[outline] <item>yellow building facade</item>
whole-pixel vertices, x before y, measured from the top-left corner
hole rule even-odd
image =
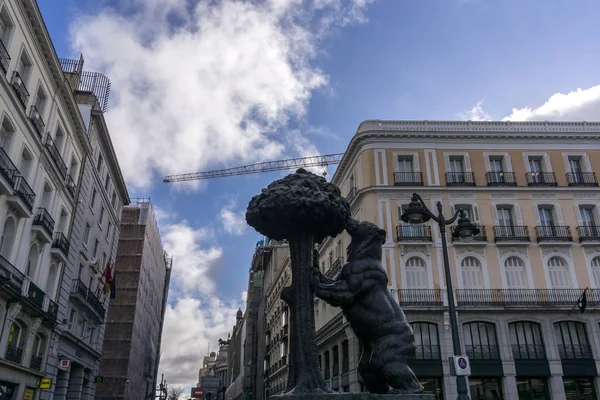
[[[355,219],[373,221],[388,232],[381,262],[388,273],[390,290],[405,312],[415,331],[417,356],[412,365],[426,389],[442,398],[456,397],[455,378],[450,375],[447,360],[452,351],[440,230],[432,221],[417,227],[401,223],[400,216],[416,191],[433,212],[441,201],[446,219],[462,208],[482,232],[468,242],[451,239],[452,226],[446,233],[463,352],[469,356],[473,375],[468,379],[472,398],[536,399],[541,398],[564,399],[579,395],[595,396],[599,389],[600,327],[600,228],[600,191],[596,175],[600,168],[600,123],[572,122],[482,122],[366,121],[360,124],[332,180],[349,200]],[[325,377],[334,389],[341,391],[361,391],[362,387],[356,368],[360,346],[338,309],[317,301],[315,309],[319,350]],[[350,239],[346,233],[325,241],[320,248],[320,265],[324,273],[335,277],[345,262],[345,251]],[[586,287],[587,309],[581,314],[576,306]]]

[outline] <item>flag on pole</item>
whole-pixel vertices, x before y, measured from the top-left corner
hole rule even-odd
[[[578,301],[577,305],[581,313],[583,314],[587,306],[587,292],[588,288],[586,288],[581,296]]]
[[[113,273],[113,274],[110,285],[110,298],[113,299],[116,297],[116,268],[115,270]]]
[[[112,270],[110,266],[110,263],[107,263],[107,264],[104,275],[105,278],[104,291],[105,294],[109,292],[111,288],[112,274]]]

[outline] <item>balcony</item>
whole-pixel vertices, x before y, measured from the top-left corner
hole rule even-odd
[[[67,175],[67,167],[63,160],[59,150],[56,146],[54,141],[50,135],[46,135],[46,139],[44,144],[47,149],[59,172],[62,178],[65,179]]]
[[[573,240],[571,232],[569,226],[536,226],[535,229],[536,234],[538,243],[543,242],[572,242]]]
[[[101,321],[104,320],[105,315],[105,311],[104,307],[98,298],[94,295],[90,289],[88,289],[82,281],[76,278],[73,282],[71,292],[71,297],[79,300],[82,304],[86,306],[96,314]]]
[[[25,84],[22,79],[20,75],[17,71],[14,71],[11,81],[11,84],[19,100],[23,107],[26,107],[29,97],[30,96]]]
[[[456,301],[458,306],[471,307],[499,307],[503,308],[536,307],[566,307],[571,308],[576,305],[583,292],[583,289],[456,289]],[[588,308],[592,307],[596,307],[600,305],[600,289],[588,289],[586,296]]]
[[[554,172],[527,172],[526,175],[528,186],[539,187],[552,187],[557,186],[557,181]]]
[[[467,245],[480,244],[486,244],[488,240],[486,231],[485,227],[477,224],[473,224],[478,227],[480,231],[477,235],[474,235],[466,239],[458,237],[454,237],[453,233],[456,227],[454,226],[450,227],[451,235],[451,239],[452,243],[456,245],[461,244]]]
[[[518,344],[514,344],[510,347],[512,347],[513,358],[516,360],[541,360],[546,358],[545,346],[542,344],[524,344],[520,345]]]
[[[516,242],[530,242],[530,237],[527,226],[494,226],[493,228],[495,240],[496,243],[509,242],[509,243]]]
[[[0,147],[0,194],[11,195],[14,189],[15,181],[16,177],[18,174],[18,170],[4,149]]]
[[[41,371],[42,361],[42,357],[33,355],[31,357],[30,364],[30,368],[37,371]]]
[[[431,227],[426,225],[421,225],[413,227],[407,224],[397,226],[396,232],[397,230],[397,242],[431,242],[432,240]]]
[[[402,307],[421,307],[442,306],[443,304],[441,289],[390,289],[392,295],[394,298],[396,293],[398,302]]]
[[[27,296],[30,301],[38,308],[42,311],[44,304],[44,299],[45,295],[44,291],[32,282],[30,280],[29,285],[29,286],[27,290]]]
[[[32,212],[35,199],[35,194],[24,177],[18,174],[15,179],[14,191],[13,195],[7,197],[7,201],[21,217],[29,218],[33,215]]]
[[[45,131],[45,123],[44,123],[39,111],[36,106],[32,105],[31,107],[30,116],[30,120],[39,136],[41,139]]]
[[[562,360],[569,359],[592,359],[593,357],[590,346],[586,344],[558,344],[559,355]]]
[[[346,197],[347,201],[349,202],[353,201],[352,200],[356,195],[357,190],[356,187],[352,187],[349,191]]]
[[[55,232],[54,237],[51,248],[51,253],[56,257],[63,262],[67,262],[70,246],[69,242],[65,236],[62,232]]]
[[[23,349],[15,346],[11,344],[8,344],[6,352],[6,360],[10,361],[17,364],[20,364],[22,360],[23,353]]]
[[[14,298],[20,298],[23,289],[23,285],[25,278],[24,274],[17,269],[7,260],[4,257],[0,256],[0,288],[7,292]]]
[[[500,360],[499,345],[489,345],[466,345],[465,348],[468,357],[472,360]]]
[[[76,194],[76,185],[74,181],[72,176],[69,173],[66,177],[65,181],[66,181],[67,188],[72,197],[75,198]]]
[[[476,186],[474,175],[474,173],[470,172],[446,172],[446,185],[450,187],[463,187]]]
[[[47,317],[51,322],[56,323],[58,312],[58,307],[57,303],[51,300],[49,300],[48,305],[46,318]]]
[[[592,242],[597,243],[595,242],[600,242],[600,226],[595,226],[589,225],[587,226],[578,226],[577,231],[579,238],[580,243]]]
[[[517,186],[515,174],[514,172],[487,172],[486,174],[487,186]]]
[[[416,352],[415,357],[416,360],[441,360],[441,353],[440,346],[436,345],[416,345],[415,348]]]
[[[44,243],[49,243],[52,241],[53,233],[55,222],[48,212],[45,208],[37,208],[33,221],[31,230],[36,234],[36,237]]]
[[[420,172],[394,172],[394,186],[423,186],[422,173]]]
[[[6,74],[7,73],[11,58],[9,54],[2,41],[0,39],[0,70],[1,68],[4,74]]]
[[[598,184],[595,172],[571,172],[567,173],[567,177],[568,185],[575,187],[597,187]]]

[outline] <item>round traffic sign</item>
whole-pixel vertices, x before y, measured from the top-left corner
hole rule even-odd
[[[204,396],[204,392],[202,387],[196,387],[194,391],[194,393],[195,397],[200,398]]]
[[[460,369],[466,369],[468,365],[466,359],[463,357],[459,357],[457,363]]]

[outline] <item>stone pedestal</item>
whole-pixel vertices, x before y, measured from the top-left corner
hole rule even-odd
[[[360,393],[349,393],[316,394],[291,395],[281,394],[270,396],[268,400],[435,400],[435,396],[431,394],[386,394]]]

